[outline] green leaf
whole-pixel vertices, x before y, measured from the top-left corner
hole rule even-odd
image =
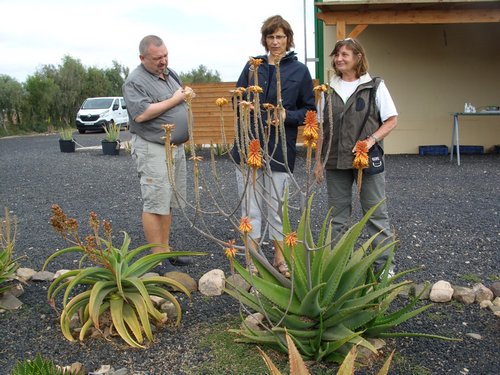
[[[304,315],[311,318],[315,318],[319,316],[322,310],[320,306],[319,300],[320,294],[326,285],[326,283],[323,283],[316,286],[312,289],[307,294],[302,301],[300,306],[299,313],[300,315]]]
[[[91,290],[89,301],[89,312],[90,318],[93,322],[96,328],[99,329],[99,323],[100,309],[105,299],[109,297],[112,293],[117,293],[116,281],[99,281],[94,284]]]
[[[236,261],[234,261],[234,267],[238,272],[248,283],[252,284],[257,291],[265,297],[283,309],[288,310],[292,313],[297,314],[300,308],[300,303],[296,296],[291,294],[291,290],[262,279],[257,276],[251,276],[247,270]]]
[[[79,334],[79,341],[83,341],[88,330],[93,324],[92,320],[89,315],[89,317],[85,320],[85,322],[82,327]],[[109,308],[110,304],[109,302],[105,302],[100,306],[99,313],[99,317],[105,311]],[[87,310],[88,306],[87,304],[86,308]]]
[[[379,324],[375,323],[374,325],[370,327],[365,331],[368,336],[376,336],[379,334],[390,330],[396,326],[421,313],[434,305],[429,304],[407,313],[397,316],[389,322],[383,324]]]
[[[153,340],[153,335],[150,324],[149,317],[148,309],[144,300],[139,293],[127,293],[127,298],[135,308],[136,310],[147,338],[151,343]]]
[[[148,291],[145,286],[141,279],[137,278],[130,277],[124,280],[124,284],[133,287],[136,291],[140,293],[145,302],[149,312],[156,320],[161,321],[163,317],[159,311],[155,309],[149,295]]]
[[[129,266],[123,277],[139,277],[150,271],[154,267],[164,260],[172,257],[181,256],[199,256],[206,255],[206,253],[198,252],[180,252],[170,252],[149,254],[144,256]]]
[[[144,342],[143,337],[141,329],[141,324],[140,324],[135,311],[133,307],[131,307],[128,303],[124,303],[122,311],[123,311],[123,315],[124,321],[134,335],[137,342],[141,344]]]
[[[67,253],[74,252],[79,252],[84,253],[84,249],[82,247],[78,246],[74,246],[72,247],[71,247],[59,250],[49,256],[45,262],[42,268],[42,271],[44,271],[51,260],[57,257]]]
[[[140,348],[145,348],[141,345],[131,337],[125,325],[123,313],[123,308],[124,302],[122,298],[117,295],[110,299],[110,310],[113,324],[117,332],[123,340],[133,347]]]
[[[164,298],[168,300],[173,303],[177,313],[176,325],[179,325],[181,321],[182,317],[182,310],[180,305],[176,298],[168,291],[160,287],[154,286],[148,286],[148,291],[149,291],[151,295],[156,295]],[[162,315],[162,313],[158,312],[155,316],[159,315],[158,314]]]
[[[69,283],[66,289],[63,299],[63,305],[66,305],[66,302],[73,288],[80,284],[85,280],[88,280],[89,282],[101,280],[113,280],[114,278],[110,271],[104,268],[98,267],[93,267],[80,270]]]

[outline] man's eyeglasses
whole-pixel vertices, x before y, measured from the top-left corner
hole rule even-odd
[[[285,35],[267,35],[266,38],[267,41],[275,41],[273,40],[281,41],[287,38],[287,36]]]

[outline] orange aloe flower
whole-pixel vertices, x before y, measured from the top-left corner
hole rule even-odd
[[[263,60],[261,59],[256,59],[252,57],[250,57],[249,60],[249,64],[253,66],[254,68],[258,68],[263,62]]]
[[[297,232],[294,231],[287,234],[284,239],[287,246],[292,247],[292,248],[296,246],[297,242]]]
[[[242,87],[238,87],[238,88],[228,91],[234,95],[242,97],[240,96],[244,95],[242,94],[246,92],[246,88]]]
[[[308,145],[314,146],[319,137],[319,130],[316,115],[316,111],[307,111],[306,114],[303,133],[304,139]]]
[[[240,103],[239,104],[243,111],[244,110],[250,110],[252,108],[253,104],[252,102],[248,101],[240,101]]]
[[[367,168],[369,163],[368,162],[368,149],[366,141],[358,141],[356,144],[354,149],[355,155],[353,162],[353,167],[358,170],[358,176],[357,180],[358,190],[358,194],[361,190],[362,178],[363,169]]]
[[[221,97],[221,98],[216,99],[215,104],[220,107],[221,107],[228,104],[228,100],[225,98]]]
[[[247,164],[251,167],[255,169],[261,168],[262,166],[262,158],[259,140],[255,139],[250,142],[249,147]]]
[[[313,90],[316,92],[326,92],[327,90],[327,86],[324,84],[319,85],[315,86]]]
[[[262,87],[258,86],[254,85],[256,86],[249,86],[247,90],[250,92],[257,93],[263,93],[263,91]]]
[[[230,260],[234,259],[235,256],[237,252],[237,250],[234,246],[235,242],[235,240],[229,240],[227,244],[227,246],[229,247],[225,248],[225,253],[226,257]]]
[[[251,232],[252,228],[252,226],[249,218],[245,216],[246,217],[241,217],[240,222],[239,229],[243,234],[247,234]]]

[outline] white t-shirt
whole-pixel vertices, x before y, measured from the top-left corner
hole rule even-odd
[[[382,80],[379,85],[377,90],[375,99],[377,108],[379,110],[382,122],[384,122],[390,117],[398,115],[395,105],[389,92],[383,80]],[[361,83],[361,78],[351,82],[340,80],[340,85],[336,85],[336,92],[342,99],[346,103],[349,97],[354,93],[356,89]]]

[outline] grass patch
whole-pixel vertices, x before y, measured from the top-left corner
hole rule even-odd
[[[391,366],[391,368],[397,367],[396,368],[403,373],[415,375],[433,375],[432,371],[431,371],[423,366],[414,363],[409,359],[405,357],[400,355],[396,353],[394,356],[393,361],[394,366]]]
[[[199,342],[198,346],[192,348],[192,352],[201,353],[205,357],[203,363],[193,368],[191,363],[188,367],[182,369],[188,375],[218,375],[222,374],[227,375],[257,375],[268,374],[269,370],[264,361],[258,352],[256,345],[252,344],[235,343],[236,335],[228,332],[229,329],[237,327],[241,324],[241,320],[239,316],[227,315],[218,322],[210,324],[206,323],[200,324],[195,331],[199,340],[193,340],[193,342]],[[262,345],[261,347],[283,374],[288,374],[289,368],[288,355],[268,348]],[[330,375],[337,373],[338,365],[331,363],[318,363],[310,361],[305,363],[312,374],[319,375]]]
[[[188,374],[204,374],[208,375],[231,374],[246,374],[250,375],[265,374],[268,370],[255,345],[235,343],[236,335],[228,332],[228,329],[238,327],[241,323],[239,316],[226,316],[223,321],[211,324],[201,324],[196,330],[200,345],[192,350],[202,352],[207,357],[203,364],[199,365],[196,369],[190,368],[182,369]],[[282,369],[287,368],[287,355],[270,350],[264,349],[274,362]]]
[[[472,283],[480,283],[482,282],[481,278],[477,275],[473,274],[465,274],[458,277],[461,278],[459,279]]]
[[[488,279],[493,282],[498,281],[500,281],[500,275],[490,275],[489,274]]]

